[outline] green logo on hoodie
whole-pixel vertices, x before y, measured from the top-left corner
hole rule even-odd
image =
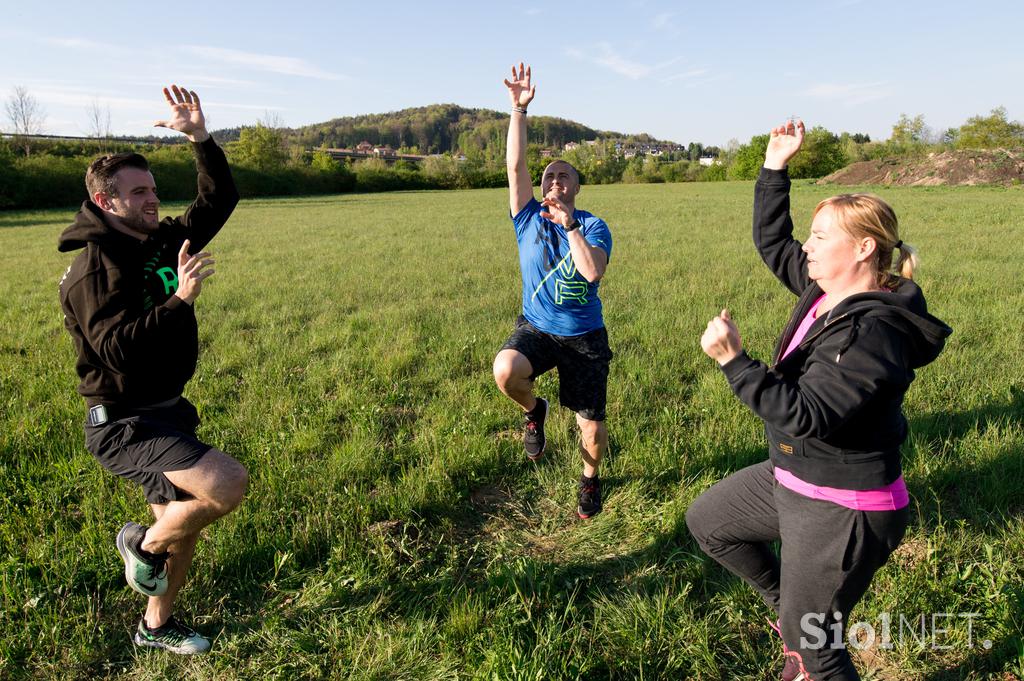
[[[155,274],[161,279],[164,285],[164,292],[169,295],[175,293],[178,287],[178,278],[175,269],[168,267],[163,267],[156,270]]]

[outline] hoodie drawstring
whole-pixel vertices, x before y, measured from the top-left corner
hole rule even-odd
[[[859,316],[855,316],[852,321],[847,337],[843,344],[840,348],[836,356],[836,363],[839,363],[843,354],[851,347],[856,337],[859,326]]]

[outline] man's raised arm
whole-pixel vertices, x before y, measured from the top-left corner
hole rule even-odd
[[[225,155],[208,133],[199,97],[194,91],[173,84],[170,89],[164,88],[163,93],[170,110],[170,118],[154,122],[154,127],[164,127],[183,133],[193,144],[193,151],[196,157],[198,176],[198,196],[177,221],[185,230],[184,237],[192,242],[190,252],[195,253],[202,249],[218,232],[227,221],[239,200],[239,195],[230,172]]]
[[[535,86],[531,86],[531,70],[520,63],[518,70],[512,66],[512,80],[505,79],[504,83],[508,90],[512,105],[512,109],[507,141],[506,157],[510,194],[510,210],[513,216],[517,215],[533,197],[532,181],[530,177],[526,158],[527,136],[526,110],[535,93]]]

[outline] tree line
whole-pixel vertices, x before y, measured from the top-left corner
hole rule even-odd
[[[270,116],[254,125],[217,131],[213,134],[226,148],[242,197],[387,191],[409,189],[449,189],[499,187],[507,185],[504,160],[508,115],[502,112],[440,104],[383,114],[348,117],[293,129]],[[0,141],[0,208],[37,208],[75,205],[86,198],[83,177],[89,161],[105,152],[138,151],[150,159],[163,199],[186,200],[195,196],[194,166],[189,148],[180,140],[120,141],[109,138],[109,114],[96,105],[88,112],[97,129],[92,140],[32,140],[27,133],[40,131],[45,115],[27,92],[19,88],[6,104],[12,132],[23,133]],[[651,137],[596,130],[573,121],[551,117],[529,117],[527,159],[531,174],[537,182],[545,165],[557,157],[573,163],[585,184],[745,180],[757,177],[769,136],[757,134],[744,144],[733,139],[724,149],[692,141],[684,146]],[[790,173],[794,178],[822,177],[855,161],[913,156],[946,149],[1024,149],[1024,124],[1009,120],[1003,107],[969,119],[961,126],[937,132],[928,127],[923,116],[900,115],[888,140],[879,142],[862,133],[836,133],[819,126],[808,130],[802,153],[791,162]],[[329,148],[353,148],[364,141],[376,146],[386,145],[397,152],[425,156],[420,163],[372,158],[351,162],[332,159]]]

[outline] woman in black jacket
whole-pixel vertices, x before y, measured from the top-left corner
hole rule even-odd
[[[865,592],[874,574],[900,542],[907,526],[909,500],[900,464],[900,446],[908,434],[901,403],[917,369],[936,359],[952,329],[928,313],[922,291],[911,279],[917,260],[914,250],[899,240],[895,213],[881,198],[867,194],[840,195],[821,202],[815,210],[809,239],[804,245],[792,237],[787,164],[803,143],[804,124],[791,121],[772,130],[764,164],[755,188],[753,238],[760,255],[775,275],[799,300],[778,343],[771,367],[744,353],[738,330],[726,310],[710,322],[700,341],[705,352],[719,363],[735,394],[764,421],[770,459],[728,476],[701,495],[687,510],[687,525],[705,552],[754,587],[779,617],[773,626],[783,639],[786,662],[782,679],[858,679],[843,637],[850,611]],[[770,545],[777,540],[782,548],[777,558]]]

